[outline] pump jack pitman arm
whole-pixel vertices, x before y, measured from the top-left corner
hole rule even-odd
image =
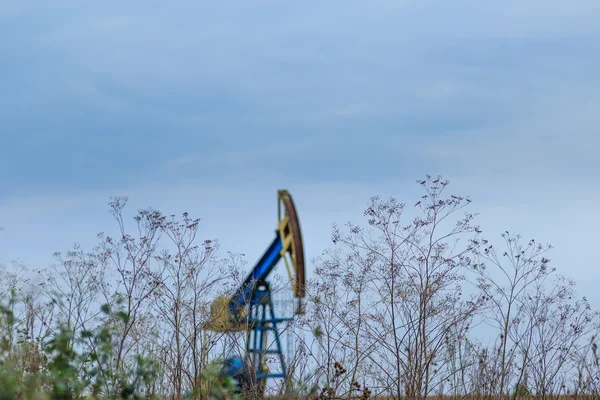
[[[293,200],[288,190],[278,190],[278,225],[275,237],[273,241],[242,284],[231,297],[228,304],[229,312],[233,315],[242,309],[248,302],[257,283],[263,281],[267,278],[281,258],[284,258],[294,295],[298,299],[305,298],[305,272],[303,244],[299,221]]]

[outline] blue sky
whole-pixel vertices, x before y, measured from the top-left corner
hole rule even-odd
[[[370,195],[395,196],[410,203],[416,196],[415,180],[430,172],[450,179],[455,192],[471,196],[485,233],[492,238],[507,229],[556,245],[551,258],[600,308],[600,298],[591,282],[600,277],[595,254],[600,195],[599,129],[600,123],[600,3],[596,1],[400,1],[209,2],[107,1],[102,2],[5,0],[0,3],[0,140],[0,263],[16,257],[34,268],[51,262],[52,251],[67,250],[74,240],[91,246],[97,232],[114,227],[106,208],[109,196],[129,195],[132,210],[149,205],[170,213],[188,211],[203,218],[203,236],[220,238],[223,250],[246,253],[249,263],[259,258],[274,232],[276,188],[290,188],[298,206],[309,256],[317,256],[328,244],[331,223],[359,219]]]

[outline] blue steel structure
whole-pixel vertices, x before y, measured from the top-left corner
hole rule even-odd
[[[252,294],[258,283],[265,280],[281,258],[282,242],[279,232],[276,232],[276,236],[274,240],[242,284],[231,297],[228,305],[230,313],[235,315],[239,309],[248,304],[252,297]]]
[[[278,194],[279,222],[274,239],[242,284],[229,299],[227,306],[230,322],[234,323],[245,322],[248,328],[246,340],[246,354],[243,360],[236,357],[227,359],[221,375],[237,378],[242,390],[253,388],[262,394],[267,378],[288,378],[278,325],[293,318],[278,318],[275,314],[268,277],[280,260],[284,258],[290,278],[294,296],[300,300],[305,294],[305,279],[303,245],[298,218],[291,195],[285,190],[279,190]],[[269,355],[273,355],[279,360],[280,371],[267,371],[266,360]],[[267,339],[269,332],[274,333],[275,349],[268,348]],[[302,312],[300,303],[297,312]],[[285,214],[281,215],[284,208]]]

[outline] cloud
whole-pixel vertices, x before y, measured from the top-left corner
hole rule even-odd
[[[2,116],[16,152],[1,166],[17,171],[2,177],[17,188],[20,182],[84,185],[86,177],[96,181],[115,179],[130,185],[173,159],[194,158],[199,166],[221,170],[225,166],[235,175],[239,169],[275,172],[282,164],[286,175],[302,179],[313,176],[334,181],[345,175],[374,179],[392,179],[398,168],[419,171],[439,167],[438,158],[430,156],[437,143],[461,143],[464,136],[479,135],[476,151],[517,130],[523,136],[532,112],[544,115],[564,104],[564,87],[585,87],[598,81],[594,72],[600,61],[593,50],[600,33],[592,17],[600,14],[593,2],[576,2],[566,10],[560,2],[534,3],[507,2],[473,5],[463,0],[449,4],[437,2],[371,3],[348,2],[344,8],[312,1],[301,6],[262,2],[246,7],[184,2],[175,7],[155,3],[141,8],[138,3],[107,3],[85,8],[65,0],[56,9],[38,6],[14,15],[5,29],[17,39],[9,46],[10,69],[2,84],[8,89]],[[37,175],[36,159],[46,166],[48,174]],[[205,180],[208,174],[199,171],[197,178]],[[35,28],[24,31],[25,21]],[[240,158],[241,153],[257,155]]]
[[[4,225],[5,254],[25,254],[34,263],[78,237],[90,237],[109,221],[104,209],[109,195],[128,194],[137,202],[175,211],[192,208],[211,221],[206,231],[228,241],[224,247],[258,255],[264,245],[254,232],[272,232],[272,198],[277,187],[289,187],[307,215],[306,229],[312,255],[327,245],[330,223],[360,216],[361,206],[372,194],[396,195],[403,200],[413,193],[411,184],[425,173],[443,173],[465,193],[472,195],[492,232],[513,229],[534,236],[539,232],[560,247],[556,259],[584,281],[585,267],[592,254],[598,192],[593,183],[600,166],[594,151],[598,146],[597,114],[599,74],[600,4],[595,0],[506,2],[385,1],[332,3],[313,1],[294,4],[271,1],[202,3],[186,1],[175,4],[141,1],[83,4],[70,0],[50,2],[5,2],[0,5],[0,35],[12,39],[0,42],[2,145],[0,161],[0,225]]]

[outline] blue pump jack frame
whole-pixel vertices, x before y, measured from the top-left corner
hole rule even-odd
[[[283,322],[292,320],[292,318],[276,318],[272,301],[270,286],[266,279],[281,258],[282,240],[278,231],[276,231],[276,237],[244,281],[231,298],[228,305],[230,313],[235,319],[239,315],[239,311],[248,304],[249,310],[247,321],[249,325],[246,342],[246,361],[252,368],[254,376],[259,382],[263,382],[268,378],[287,378],[287,372],[283,354],[278,324]],[[278,356],[281,366],[281,372],[267,372],[262,369],[269,354]],[[270,330],[274,332],[276,349],[267,349],[267,335]]]

